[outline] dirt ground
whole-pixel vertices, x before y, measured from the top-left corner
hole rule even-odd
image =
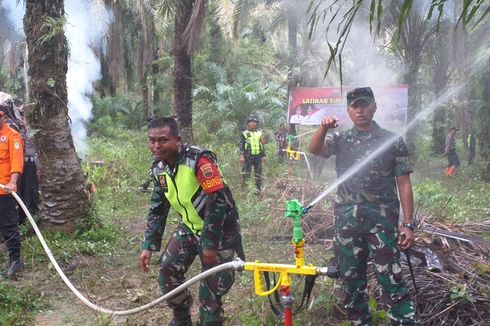
[[[94,303],[113,310],[125,310],[135,308],[152,301],[161,295],[157,286],[158,264],[158,255],[154,255],[150,273],[145,275],[140,272],[138,264],[139,247],[146,224],[143,213],[138,216],[118,217],[112,222],[125,228],[128,237],[115,252],[107,255],[88,256],[78,255],[62,267],[76,288]],[[117,317],[98,314],[83,304],[68,288],[54,270],[45,263],[36,265],[27,261],[26,267],[16,283],[37,289],[49,304],[48,310],[40,311],[36,316],[35,325],[55,326],[64,325],[164,325],[170,320],[172,312],[164,302],[146,311],[134,315]],[[287,184],[268,184],[269,189],[281,189],[274,197],[264,198],[270,202],[268,215],[275,215],[266,222],[261,218],[242,220],[242,230],[247,261],[294,263],[291,241],[292,220],[282,218],[281,208],[283,207],[286,193],[304,203],[322,191],[314,187],[307,192],[302,189],[288,188]],[[252,274],[245,272],[236,276],[236,281],[230,293],[224,298],[227,320],[225,325],[229,326],[282,325],[280,321],[274,320],[267,298],[255,296]],[[319,266],[327,266],[331,244],[331,234],[318,227],[331,213],[331,209],[320,210],[316,208],[310,211],[307,219],[313,223],[304,225],[304,234],[313,234],[318,241],[306,245],[305,252],[306,262]],[[315,285],[312,301],[323,310],[329,303],[325,303],[325,287],[331,288],[336,286],[332,280],[320,278]],[[312,318],[312,304],[305,313],[295,316],[295,325],[321,325]],[[323,321],[332,320],[328,325],[338,325],[343,316],[325,316],[315,310],[315,317]],[[198,311],[197,294],[198,284],[190,288],[194,296],[193,321],[197,320]],[[189,277],[197,275],[201,268],[197,259],[188,274]],[[165,244],[175,225],[168,225],[163,244]],[[299,294],[302,289],[300,285],[294,284]],[[142,208],[142,213],[148,209]]]
[[[140,272],[138,264],[139,246],[146,223],[139,217],[115,221],[119,225],[123,225],[128,233],[128,239],[123,247],[119,248],[116,253],[109,255],[90,256],[78,255],[62,267],[69,279],[79,291],[94,303],[108,309],[117,310],[126,310],[141,306],[159,297],[160,293],[157,285],[158,265],[158,255],[154,255],[150,272],[146,276]],[[64,283],[52,267],[45,264],[34,266],[26,261],[27,268],[22,272],[17,281],[20,286],[33,287],[45,298],[49,305],[48,310],[40,311],[36,316],[35,325],[47,326],[70,325],[165,325],[172,317],[171,311],[164,302],[142,313],[126,316],[116,316],[98,315],[79,300]],[[260,325],[275,324],[267,299],[258,297],[254,294],[253,279],[251,273],[236,274],[236,281],[230,293],[224,298],[227,320],[225,325]],[[263,235],[269,232],[279,233],[275,229],[281,221],[265,225],[261,222],[253,222],[243,228],[244,246],[248,261],[262,261],[288,263],[293,263],[293,251],[290,241],[290,227],[286,235],[268,238]],[[198,312],[197,293],[198,285],[194,284],[190,289],[195,300],[192,311],[193,321],[197,320]],[[189,273],[189,278],[200,273],[200,263],[196,259]],[[312,257],[315,246],[306,248],[306,255]],[[248,321],[242,322],[244,314],[252,316]],[[172,230],[176,225],[168,225],[166,230]],[[168,237],[171,232],[165,232]],[[165,237],[163,244],[167,243]]]

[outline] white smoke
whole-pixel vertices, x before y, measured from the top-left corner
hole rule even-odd
[[[25,10],[24,1],[12,0],[1,0],[0,2],[2,7],[5,9],[8,14],[8,18],[13,25],[14,29],[12,32],[14,34],[19,34],[24,36],[23,25],[23,18]]]
[[[94,83],[101,78],[101,64],[94,51],[102,52],[107,29],[112,20],[112,12],[106,8],[101,0],[65,0],[65,9],[67,20],[65,31],[70,51],[69,56],[67,78],[68,101],[69,115],[72,122],[71,132],[78,155],[83,157],[87,149],[86,141],[87,135],[86,125],[92,117],[92,105],[90,98],[94,91]],[[11,34],[21,34],[24,38],[23,24],[22,20],[25,12],[24,1],[12,0],[1,0],[1,5],[5,10],[15,29]]]
[[[86,125],[92,117],[92,104],[90,98],[94,91],[94,83],[101,78],[101,67],[100,62],[94,52],[94,49],[101,49],[107,29],[112,19],[111,13],[98,1],[94,0],[90,1],[65,0],[65,9],[67,16],[67,23],[65,29],[67,39],[70,51],[67,76],[68,102],[69,113],[72,123],[71,130],[77,152],[82,158],[85,154],[87,149],[86,139],[87,135]]]

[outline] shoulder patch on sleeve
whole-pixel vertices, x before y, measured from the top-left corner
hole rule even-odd
[[[206,164],[202,164],[200,167],[201,172],[206,179],[208,179],[212,177],[213,175],[213,169],[211,163],[204,163]]]

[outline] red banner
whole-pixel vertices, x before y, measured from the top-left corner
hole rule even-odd
[[[354,87],[344,86],[341,91],[340,87],[306,88],[293,88],[290,94],[288,112],[288,121],[290,124],[309,125],[319,125],[323,117],[331,115],[336,115],[339,119],[339,125],[350,126],[352,123],[347,115],[346,106],[346,94]],[[375,97],[377,105],[377,110],[374,118],[382,127],[393,130],[397,128],[404,127],[406,123],[408,99],[408,85],[393,85],[395,86],[372,87]]]

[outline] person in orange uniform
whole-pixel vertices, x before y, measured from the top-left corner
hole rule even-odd
[[[6,107],[0,105],[0,186],[0,218],[0,231],[6,242],[9,256],[9,262],[6,268],[0,275],[7,277],[15,276],[23,267],[23,263],[20,258],[21,246],[21,241],[18,224],[18,213],[15,200],[11,194],[13,191],[17,191],[17,182],[23,170],[24,159],[23,142],[20,134],[16,131],[7,125]]]

